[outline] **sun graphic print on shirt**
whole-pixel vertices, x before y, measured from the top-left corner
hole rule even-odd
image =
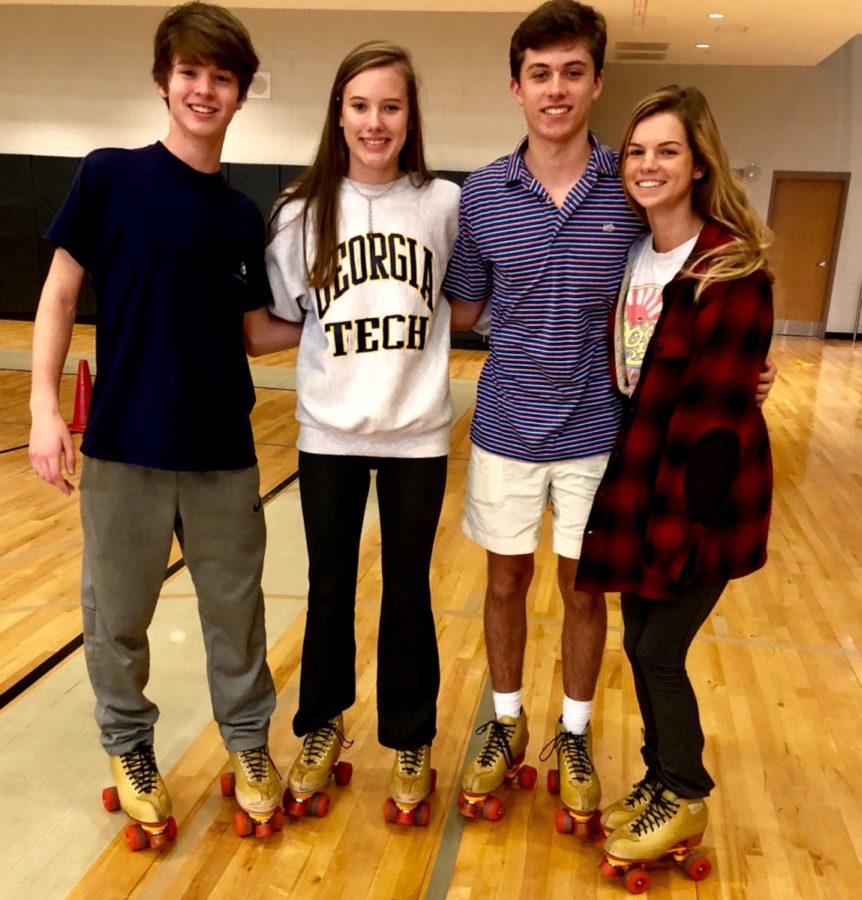
[[[654,284],[632,286],[626,295],[624,332],[626,373],[628,384],[633,388],[637,383],[646,351],[662,309],[662,288]]]

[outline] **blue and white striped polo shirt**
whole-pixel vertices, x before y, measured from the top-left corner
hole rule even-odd
[[[628,248],[644,228],[626,204],[619,178],[616,153],[590,136],[592,151],[586,171],[558,210],[543,185],[533,177],[523,160],[526,138],[515,151],[471,175],[464,184],[461,201],[459,233],[443,287],[447,294],[468,301],[491,300],[491,350],[481,375],[471,433],[472,442],[492,453],[529,462],[554,462],[607,452],[613,444],[621,416],[621,401],[611,382],[608,359],[607,320],[624,272]]]

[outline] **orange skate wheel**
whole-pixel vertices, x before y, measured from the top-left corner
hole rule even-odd
[[[426,801],[421,801],[414,810],[413,823],[416,826],[421,827],[425,827],[429,824],[431,812],[431,805]]]
[[[626,873],[624,881],[627,890],[632,894],[639,894],[644,892],[649,888],[650,882],[650,877],[646,869],[640,868],[635,868]]]
[[[520,768],[517,778],[518,784],[523,790],[532,790],[536,785],[538,777],[538,773],[535,767],[525,765]]]
[[[246,837],[250,836],[254,833],[255,827],[253,821],[247,812],[243,810],[238,810],[234,816],[234,829],[236,834],[241,837]]]
[[[290,817],[297,818],[302,818],[305,814],[305,802],[296,799],[286,793],[284,801],[285,810]]]
[[[561,808],[556,811],[555,818],[555,830],[561,834],[572,834],[575,830],[575,820],[567,808]]]
[[[329,795],[324,792],[317,792],[307,801],[306,810],[306,814],[320,818],[325,817],[328,813],[330,805],[330,800]]]
[[[687,857],[684,862],[685,871],[689,878],[695,881],[699,881],[705,879],[711,872],[711,864],[709,860],[705,855],[698,853],[694,853]]]
[[[169,842],[166,832],[162,831],[157,833],[150,832],[148,833],[149,847],[154,850],[161,850],[165,848]]]
[[[550,769],[547,773],[547,788],[548,792],[555,795],[559,793],[560,788],[559,769]]]
[[[259,839],[263,839],[272,837],[275,831],[270,820],[266,822],[256,822],[254,828],[255,837]]]
[[[476,818],[479,811],[479,804],[469,801],[463,791],[462,789],[457,796],[456,803],[459,813],[463,816],[471,819]]]
[[[173,842],[176,840],[178,833],[178,826],[173,816],[171,816],[166,820],[165,827],[165,834],[169,842]]]
[[[285,815],[283,809],[277,806],[273,814],[272,821],[273,828],[275,832],[279,832],[283,830],[285,819]]]
[[[351,763],[347,762],[338,762],[335,766],[333,772],[335,783],[340,787],[345,787],[350,783],[353,771],[353,767]]]
[[[385,822],[389,824],[395,823],[397,820],[399,810],[393,798],[389,797],[384,801],[383,812]]]
[[[416,807],[412,807],[407,810],[398,807],[396,817],[395,824],[406,826],[411,826],[415,824],[414,820]]]
[[[146,832],[140,824],[135,824],[126,826],[124,835],[126,844],[131,851],[138,851],[150,846]]]
[[[610,880],[615,878],[621,874],[619,869],[615,866],[605,857],[599,864],[598,869],[604,877]]]
[[[102,803],[104,808],[109,812],[114,812],[120,809],[120,804],[118,795],[118,791],[116,787],[109,787],[102,790]]]
[[[231,797],[235,795],[235,772],[223,772],[220,777],[220,790],[223,797]]]
[[[502,817],[504,813],[504,804],[497,796],[489,795],[482,804],[482,814],[484,818],[490,821],[499,821]]]
[[[596,809],[587,819],[583,819],[574,817],[574,831],[577,837],[590,838],[601,832],[601,813]]]

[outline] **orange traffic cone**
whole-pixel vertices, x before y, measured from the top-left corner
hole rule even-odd
[[[87,360],[81,359],[78,365],[73,419],[69,426],[70,433],[83,433],[86,427],[89,411],[93,385]]]

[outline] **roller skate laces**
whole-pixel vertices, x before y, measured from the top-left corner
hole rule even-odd
[[[432,791],[432,782],[430,762],[430,746],[424,745],[413,749],[400,749],[395,751],[395,758],[390,780],[390,788],[393,799],[398,803],[406,804],[417,803],[425,798]]]
[[[493,718],[477,729],[476,734],[486,734],[485,742],[475,761],[474,765],[483,768],[493,768],[502,756],[507,770],[514,766],[514,759],[511,746],[511,742],[516,730],[516,721],[508,722],[503,722]]]
[[[174,841],[177,834],[177,825],[171,814],[171,799],[159,773],[152,745],[146,742],[139,742],[130,751],[110,758],[110,766],[116,785],[102,790],[102,802],[105,809],[111,813],[121,809],[137,823],[126,827],[125,834],[126,844],[132,851],[146,848],[159,849]]]
[[[332,720],[313,732],[309,732],[305,737],[299,759],[303,765],[310,767],[316,767],[321,765],[337,740],[341,748],[350,748],[354,742],[347,739],[341,729],[339,716],[338,720]]]
[[[343,787],[350,783],[352,775],[352,764],[339,761],[341,749],[351,747],[353,743],[345,737],[343,730],[343,718],[341,713],[319,728],[305,735],[301,749],[292,766],[288,776],[288,785],[284,797],[284,804],[289,816],[296,817],[306,815],[325,816],[329,808],[329,796],[321,791],[332,775],[336,784]]]
[[[561,766],[565,764],[566,774],[571,781],[588,783],[594,773],[594,769],[589,750],[587,734],[577,735],[567,731],[559,731],[552,740],[545,745],[540,753],[539,758],[542,762],[547,761],[553,753],[557,752]]]
[[[517,718],[505,716],[488,721],[477,729],[476,734],[485,736],[485,741],[477,756],[465,769],[457,802],[459,812],[470,819],[480,816],[495,822],[503,815],[504,802],[492,793],[504,785],[528,790],[535,786],[537,773],[534,767],[523,765],[529,737],[526,714],[522,711]]]
[[[609,805],[603,812],[601,820],[602,827],[606,835],[632,819],[649,804],[655,794],[661,790],[661,783],[648,772],[644,778],[634,784],[629,794],[625,797]]]
[[[601,784],[591,759],[592,739],[590,725],[582,735],[568,732],[560,719],[557,724],[555,737],[543,747],[539,759],[545,761],[556,752],[559,768],[548,770],[547,783],[549,792],[560,795],[562,806],[557,812],[555,818],[555,828],[559,833],[574,834],[579,837],[592,837],[599,832],[601,815],[598,809],[601,799]]]
[[[426,826],[430,820],[431,806],[425,798],[434,791],[436,783],[436,770],[431,768],[431,745],[423,745],[417,748],[401,749],[396,750],[390,781],[391,796],[385,801],[383,811],[386,823],[413,826]]]
[[[670,797],[666,791],[660,791],[655,793],[652,799],[647,805],[631,822],[631,830],[634,835],[640,838],[654,831],[671,820],[680,808],[680,803]]]
[[[705,854],[699,849],[708,820],[707,806],[703,798],[682,798],[661,785],[649,802],[634,818],[616,828],[606,839],[603,848],[605,859],[600,865],[600,871],[609,878],[622,875],[630,892],[639,893],[648,889],[651,880],[647,868],[666,859],[672,859],[683,867],[690,878],[697,881],[707,877],[711,870],[711,864]]]
[[[153,793],[156,789],[160,778],[152,745],[141,741],[130,751],[119,756],[120,764],[126,778],[134,791],[137,795]]]
[[[266,744],[256,748],[239,751],[230,755],[234,761],[235,773],[237,777],[236,790],[237,801],[243,809],[251,813],[266,814],[272,812],[279,803],[281,795],[281,776],[270,755]]]
[[[111,767],[116,780],[119,803],[129,816],[143,823],[154,823],[166,821],[171,812],[171,801],[158,770],[153,746],[146,742],[139,742],[129,751],[111,759]]]

